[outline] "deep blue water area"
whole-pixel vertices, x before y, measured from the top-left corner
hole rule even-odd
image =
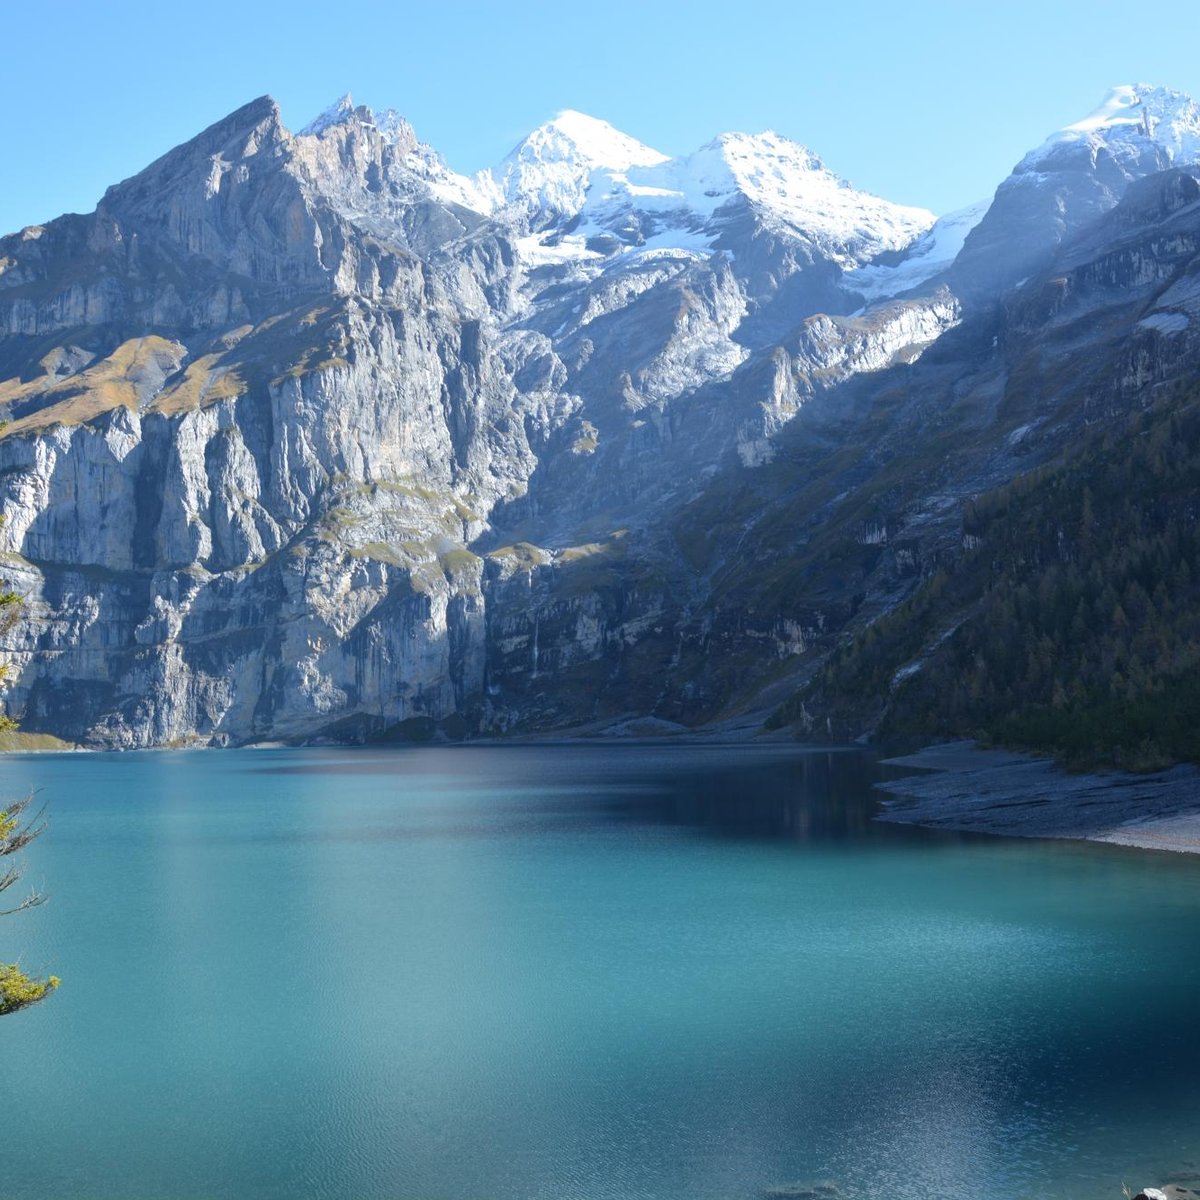
[[[0,794],[38,789],[52,816],[49,831],[27,851],[28,881],[46,887],[49,904],[0,921],[0,959],[63,976],[62,990],[41,1006],[0,1022],[1,1195],[29,1200],[749,1200],[781,1185],[830,1180],[846,1200],[986,1197],[1120,1200],[1120,1188],[1200,1173],[1200,859],[1081,844],[953,837],[874,823],[876,767],[862,753],[720,746],[627,744],[2,756]]]

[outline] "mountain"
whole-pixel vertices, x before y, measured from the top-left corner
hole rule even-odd
[[[953,285],[961,292],[981,295],[1016,283],[1042,263],[1057,245],[1113,207],[1133,180],[1163,170],[1200,161],[1200,107],[1189,97],[1170,89],[1140,84],[1113,88],[1093,114],[1057,132],[1024,157],[998,189],[988,212],[969,235],[952,271]]]
[[[1114,427],[1195,377],[1200,342],[1196,106],[1179,94],[1138,85],[1026,156],[989,203],[941,218],[864,194],[837,177],[810,151],[773,133],[721,135],[690,155],[671,159],[597,119],[566,111],[528,136],[498,166],[471,178],[455,173],[396,112],[374,112],[345,97],[296,134],[267,97],[250,103],[106,193],[95,210],[0,238],[0,554],[28,614],[4,645],[16,679],[8,701],[26,729],[105,746],[488,734],[585,726],[621,731],[759,722],[781,704],[784,720],[854,735],[885,720],[886,696],[853,708],[814,682],[838,646],[853,644],[975,548],[965,527],[973,498],[1062,459],[1085,430]]]

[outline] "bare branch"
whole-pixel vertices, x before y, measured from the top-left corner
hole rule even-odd
[[[33,802],[34,793],[0,809],[0,857],[11,855],[22,849],[39,836],[47,826],[44,805],[26,820],[26,816]],[[0,894],[6,891],[22,879],[22,867],[10,866],[0,874]],[[0,910],[0,916],[8,915],[36,906],[44,901],[44,895],[35,890],[13,909]]]
[[[0,892],[3,892],[12,886],[21,878],[22,872],[20,868],[14,866],[9,868],[2,874],[0,874]]]
[[[5,910],[0,910],[0,916],[5,916],[14,914],[40,905],[45,902],[46,896],[42,893],[34,892],[14,908]]]
[[[31,794],[23,799],[11,802],[0,810],[0,857],[11,855],[24,848],[44,832],[47,826],[44,806],[38,809],[32,817],[26,818],[26,814],[32,805],[35,793]]]

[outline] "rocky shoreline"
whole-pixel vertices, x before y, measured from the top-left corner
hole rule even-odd
[[[1019,837],[1077,839],[1182,853],[1200,853],[1200,768],[1188,765],[1145,776],[1116,771],[1102,774],[1070,774],[1048,759],[1007,751],[982,749],[968,741],[930,746],[913,754],[884,760],[884,765],[916,769],[920,772],[876,785],[893,797],[877,819],[888,822]]]

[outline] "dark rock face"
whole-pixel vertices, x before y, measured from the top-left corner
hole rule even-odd
[[[691,726],[773,703],[846,629],[889,607],[958,546],[960,499],[1051,455],[1079,424],[1194,370],[1200,338],[1200,185],[1148,136],[1099,151],[1070,146],[1013,175],[945,278],[914,287],[911,269],[888,298],[885,274],[929,220],[853,191],[838,225],[796,207],[805,186],[842,189],[812,156],[769,143],[770,161],[800,172],[771,193],[743,186],[729,163],[763,151],[763,138],[715,142],[677,168],[613,131],[624,168],[593,160],[558,128],[524,143],[500,177],[457,178],[401,119],[344,104],[296,136],[267,99],[251,103],[107,193],[95,211],[0,238],[0,501],[3,574],[28,597],[27,617],[4,648],[16,671],[9,704],[27,729],[110,746],[547,729],[645,716]],[[619,189],[641,169],[683,179],[678,206],[643,210]],[[866,310],[849,277],[879,254],[873,303]],[[729,188],[729,199],[701,214],[692,177]]]

